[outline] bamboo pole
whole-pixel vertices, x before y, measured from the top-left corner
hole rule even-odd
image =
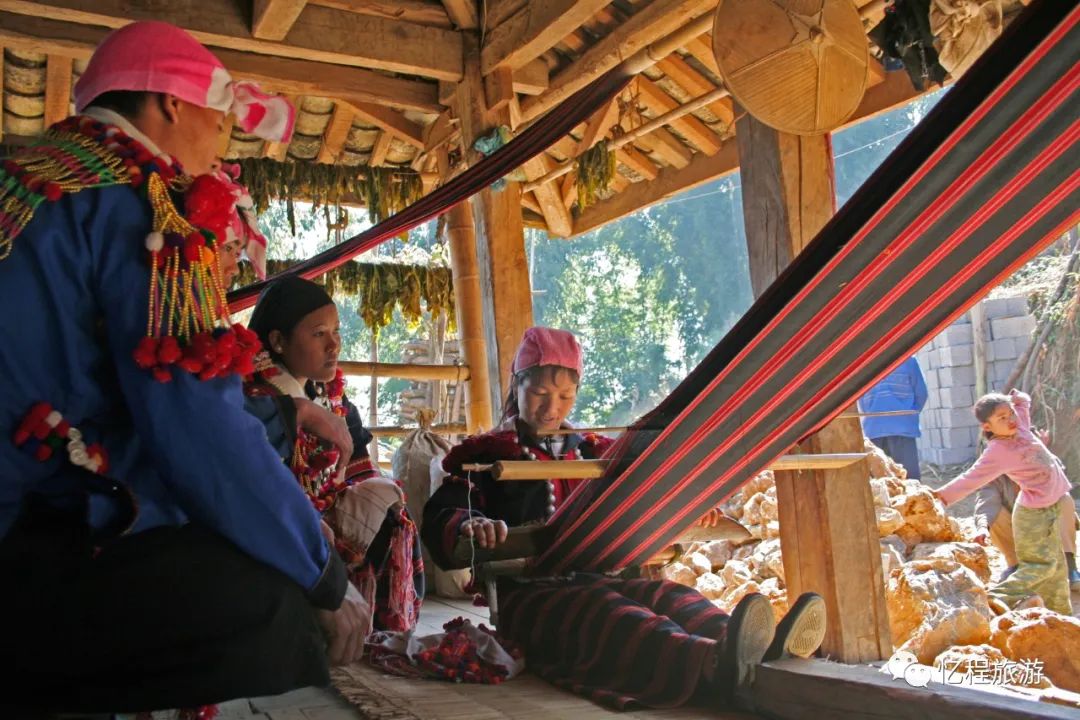
[[[420,429],[418,427],[394,426],[374,426],[366,428],[374,437],[402,437],[415,430]],[[467,433],[467,426],[462,423],[447,423],[433,425],[427,429],[431,432],[443,435],[461,435]]]
[[[973,355],[975,378],[975,394],[977,398],[987,394],[986,349],[986,337],[984,328],[985,318],[985,311],[981,300],[972,305],[970,314],[973,336]]]
[[[573,479],[591,479],[601,477],[610,462],[606,460],[572,460],[538,461],[523,460],[462,465],[462,470],[466,472],[490,472],[497,481],[509,481],[545,480],[554,478]],[[825,453],[821,454],[794,454],[781,456],[768,467],[773,471],[838,469],[849,466],[866,458],[866,453]]]
[[[435,364],[427,365],[422,364],[388,363],[369,361],[339,361],[339,366],[344,374],[368,377],[387,377],[421,381],[444,380],[462,381],[470,379],[470,368],[462,365]]]
[[[447,232],[449,239],[460,349],[469,370],[469,383],[465,386],[467,431],[471,434],[493,428],[491,397],[491,386],[487,361],[487,351],[483,324],[481,295],[475,233],[471,203],[467,201],[457,204],[447,215]],[[457,393],[463,390],[459,382]]]

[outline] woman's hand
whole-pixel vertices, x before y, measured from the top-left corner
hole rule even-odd
[[[363,653],[365,640],[371,629],[372,621],[372,609],[351,582],[347,586],[346,594],[340,607],[335,611],[318,610],[318,620],[327,638],[328,644],[327,654],[331,665],[347,665],[361,659]]]
[[[343,475],[346,467],[352,458],[354,448],[351,434],[345,420],[319,405],[309,400],[301,398],[294,398],[297,415],[297,421],[301,428],[336,447],[339,451],[339,460],[336,468],[339,480]]]
[[[474,537],[479,547],[485,549],[493,548],[505,541],[508,531],[506,523],[500,520],[492,520],[488,518],[471,518],[461,524],[459,532],[464,537]]]

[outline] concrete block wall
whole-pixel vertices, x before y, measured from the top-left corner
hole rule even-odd
[[[972,411],[976,397],[971,315],[969,311],[959,318],[919,351],[916,356],[927,383],[929,398],[920,419],[922,438],[918,441],[922,461],[940,465],[970,462],[976,457],[979,428]],[[1028,311],[1026,297],[992,298],[983,301],[984,329],[988,391],[1005,391],[1004,385],[1018,360],[1027,349],[1036,321]]]

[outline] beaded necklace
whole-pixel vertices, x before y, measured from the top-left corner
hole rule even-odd
[[[43,202],[56,202],[65,195],[88,189],[129,185],[145,197],[153,212],[152,229],[145,239],[150,268],[146,333],[133,352],[136,363],[161,382],[169,382],[178,368],[205,380],[227,374],[247,375],[253,371],[252,358],[260,347],[256,335],[230,321],[217,259],[217,240],[212,232],[196,228],[186,220],[174,203],[173,194],[186,193],[188,204],[207,184],[192,181],[169,155],[157,155],[117,127],[84,115],[71,117],[50,127],[40,141],[23,149],[0,164],[0,262],[9,255],[16,240]]]

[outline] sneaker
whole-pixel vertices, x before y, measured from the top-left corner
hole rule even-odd
[[[804,593],[796,601],[789,611],[781,620],[777,627],[774,639],[763,657],[763,662],[791,656],[807,658],[817,651],[824,639],[826,628],[827,611],[824,599],[816,593]]]
[[[1075,591],[1080,590],[1080,571],[1076,570],[1070,570],[1068,574],[1068,579],[1071,591]]]
[[[1017,569],[1018,565],[1009,566],[1003,570],[998,582],[1002,582],[1014,573]]]
[[[722,695],[728,706],[736,706],[736,695],[748,688],[754,677],[754,668],[760,663],[774,636],[776,626],[771,603],[762,594],[750,593],[737,604],[728,621],[722,652],[717,655],[718,666],[716,674]]]

